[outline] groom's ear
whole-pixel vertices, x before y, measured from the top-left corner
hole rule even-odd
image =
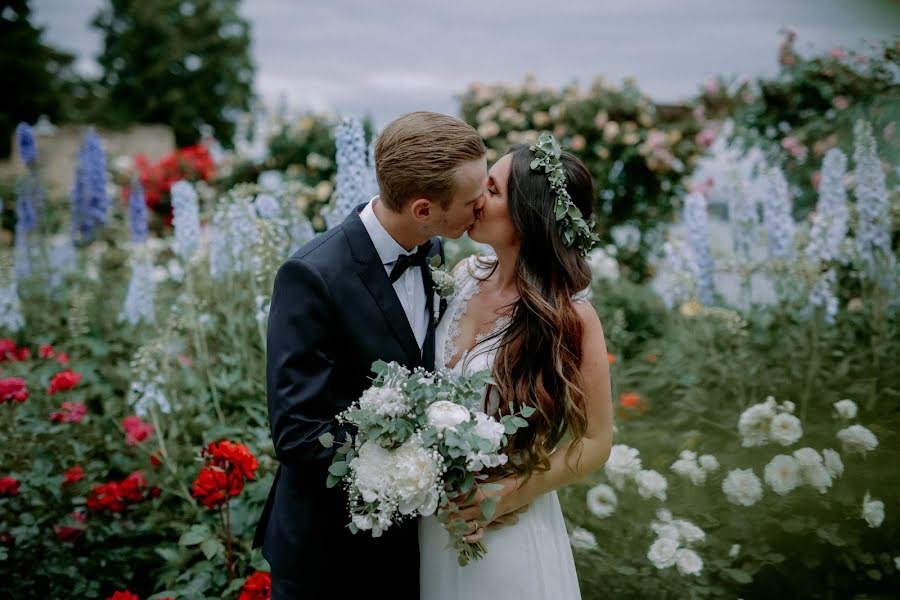
[[[413,217],[418,221],[424,221],[429,219],[431,215],[432,203],[429,199],[423,198],[418,198],[413,200],[410,207]]]

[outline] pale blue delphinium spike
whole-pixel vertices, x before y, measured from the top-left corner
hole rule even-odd
[[[877,151],[876,143],[870,123],[859,120],[854,127],[855,141],[854,153],[855,171],[855,196],[859,217],[855,235],[856,249],[865,274],[871,281],[893,273],[895,260],[891,249],[889,205],[884,173]]]
[[[752,249],[756,239],[758,220],[757,202],[754,195],[748,194],[740,175],[736,169],[730,169],[726,175],[725,191],[728,197],[729,211],[729,221],[733,242],[733,250],[740,260],[747,261],[751,258]]]
[[[809,260],[827,262],[837,260],[840,256],[842,243],[847,236],[849,215],[844,180],[847,164],[847,157],[840,149],[832,148],[826,154],[823,161],[819,189],[819,197],[812,220],[809,243],[806,249],[806,254]]]
[[[24,164],[29,168],[33,168],[37,159],[38,150],[33,130],[30,125],[24,122],[20,122],[17,126],[15,132],[16,141],[19,154]]]
[[[342,222],[352,209],[360,203],[369,200],[366,196],[368,190],[367,177],[367,151],[363,127],[359,120],[346,116],[338,126],[335,133],[337,174],[333,205],[325,216],[327,226],[331,228]]]
[[[143,248],[132,255],[131,264],[132,272],[123,308],[118,316],[118,321],[127,323],[134,326],[142,322],[149,324],[155,323],[155,300],[156,284],[153,274],[153,265],[152,254],[147,248]]]
[[[134,177],[132,180],[129,192],[129,223],[131,231],[131,238],[132,242],[137,244],[145,242],[148,236],[148,213],[143,188],[138,178]]]
[[[173,223],[175,240],[173,246],[173,250],[183,261],[188,262],[200,250],[200,228],[198,198],[193,186],[187,181],[181,180],[171,185],[171,192],[173,211]]]
[[[763,204],[765,229],[767,233],[770,258],[775,259],[789,260],[793,254],[792,244],[795,228],[789,202],[787,182],[781,168],[773,167],[767,172],[766,191]]]
[[[699,301],[705,305],[712,305],[714,295],[713,264],[708,225],[707,202],[705,196],[698,192],[692,192],[685,199],[683,216],[688,233],[688,237],[696,266],[696,281],[695,285]]]

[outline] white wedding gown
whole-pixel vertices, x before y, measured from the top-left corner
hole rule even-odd
[[[518,524],[487,532],[483,540],[487,550],[486,556],[463,567],[458,566],[456,551],[448,548],[449,533],[434,516],[419,519],[420,571],[420,600],[559,600],[580,599],[580,592],[569,538],[557,494],[553,491],[534,499],[526,512],[520,514]],[[458,351],[455,345],[459,322],[466,310],[467,303],[479,290],[479,281],[469,271],[482,275],[486,272],[478,268],[473,256],[466,267],[461,268],[455,276],[455,291],[436,330],[436,368],[444,368]],[[476,340],[476,346],[460,358],[451,371],[456,374],[470,374],[490,367],[496,353],[497,338],[482,337]],[[495,332],[507,324],[506,319],[500,319],[495,326]]]

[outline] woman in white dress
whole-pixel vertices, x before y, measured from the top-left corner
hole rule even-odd
[[[612,445],[612,405],[606,349],[601,324],[591,304],[581,299],[579,292],[590,287],[591,272],[583,257],[596,241],[584,219],[591,214],[593,183],[584,165],[569,153],[561,152],[554,139],[544,135],[537,146],[516,146],[490,169],[486,201],[468,235],[474,240],[492,246],[495,257],[471,257],[454,269],[455,291],[436,331],[436,366],[467,374],[491,367],[497,385],[486,392],[483,410],[493,415],[508,414],[509,403],[538,409],[509,444],[506,471],[494,475],[503,490],[485,493],[499,496],[494,517],[485,523],[478,504],[485,492],[458,513],[470,532],[466,541],[484,541],[487,555],[460,568],[455,551],[448,548],[448,533],[435,517],[420,519],[420,597],[424,600],[580,599],[574,561],[556,489],[581,479],[605,464]],[[574,205],[579,210],[556,210]]]

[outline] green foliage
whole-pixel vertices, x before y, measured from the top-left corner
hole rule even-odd
[[[248,109],[251,96],[254,68],[251,60],[249,24],[238,13],[239,0],[166,0],[150,3],[133,0],[110,0],[109,5],[98,12],[92,24],[103,34],[104,48],[98,60],[104,72],[99,83],[103,88],[102,102],[93,118],[99,123],[116,127],[124,127],[132,123],[166,123],[173,128],[178,146],[190,146],[199,139],[202,125],[209,124],[220,140],[231,140],[235,130],[230,114]]]

